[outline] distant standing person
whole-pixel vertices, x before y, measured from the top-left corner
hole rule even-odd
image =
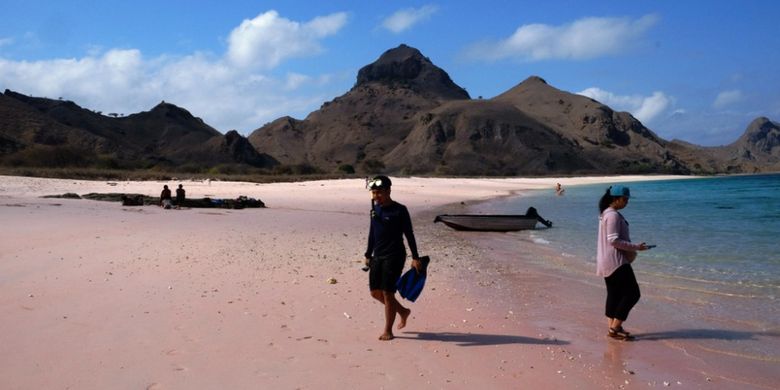
[[[179,184],[178,188],[176,191],[176,207],[180,209],[184,202],[185,198],[185,191],[182,184]]]
[[[396,284],[402,273],[406,258],[406,252],[403,241],[404,235],[412,255],[412,267],[421,272],[423,267],[418,254],[410,216],[405,206],[391,199],[391,181],[387,176],[379,175],[369,181],[367,186],[371,194],[372,203],[368,245],[365,255],[366,261],[369,267],[369,285],[371,296],[384,305],[385,322],[384,331],[378,339],[383,340],[390,340],[394,338],[392,329],[397,313],[400,317],[398,329],[403,329],[412,310],[402,306],[395,296]]]
[[[160,206],[166,209],[168,209],[172,208],[172,195],[170,190],[167,185],[164,185],[164,187],[161,193],[160,198]]]
[[[649,249],[645,243],[637,244],[631,243],[628,223],[618,211],[626,207],[630,197],[630,191],[628,187],[617,185],[608,188],[600,200],[599,205],[600,214],[597,247],[597,275],[604,277],[607,290],[605,314],[608,319],[608,336],[619,340],[632,340],[633,336],[622,328],[622,324],[627,318],[630,311],[640,298],[640,290],[634,273],[631,264],[635,259],[638,251]]]
[[[557,183],[556,186],[556,195],[561,196],[564,194],[565,190],[566,189],[563,189],[560,183]]]

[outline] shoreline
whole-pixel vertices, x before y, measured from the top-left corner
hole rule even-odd
[[[779,378],[775,369],[780,362],[770,347],[756,347],[762,339],[771,344],[778,335],[776,323],[763,326],[740,326],[739,321],[684,315],[691,305],[703,305],[699,302],[682,302],[669,295],[665,284],[655,285],[660,275],[645,274],[640,264],[637,273],[643,296],[626,325],[639,338],[625,347],[604,338],[603,309],[604,289],[602,279],[595,276],[594,264],[546,240],[543,229],[536,233],[532,231],[502,234],[469,234],[473,243],[483,251],[490,254],[490,267],[494,269],[493,277],[502,280],[493,292],[483,291],[484,296],[495,300],[500,291],[513,298],[503,304],[523,305],[534,313],[527,321],[540,329],[550,329],[550,333],[564,340],[576,340],[568,351],[578,355],[599,351],[604,357],[601,363],[588,368],[608,371],[611,365],[615,377],[652,386],[681,383],[687,387],[704,388],[710,387],[771,389]],[[495,199],[471,205],[472,211],[496,212]],[[758,354],[742,354],[742,348],[731,345],[742,341],[752,343]],[[552,307],[565,308],[562,313]],[[542,278],[544,283],[538,283],[536,278]]]
[[[526,290],[527,302],[508,301],[505,292],[511,290],[504,267],[483,269],[485,258],[503,256],[472,244],[467,237],[432,223],[432,215],[445,208],[460,207],[530,189],[551,189],[557,181],[566,186],[594,182],[636,181],[638,177],[510,179],[454,179],[394,178],[394,198],[410,207],[421,254],[432,255],[432,272],[422,298],[413,304],[409,325],[390,343],[376,341],[382,320],[381,307],[370,299],[359,261],[365,245],[367,198],[361,179],[272,184],[183,182],[189,196],[253,196],[265,202],[269,209],[172,211],[148,206],[130,208],[104,202],[38,198],[34,196],[70,192],[144,192],[155,195],[164,182],[89,182],[0,176],[0,209],[8,222],[0,230],[6,238],[0,245],[0,311],[13,322],[0,335],[0,342],[22,355],[0,357],[0,379],[12,387],[94,387],[195,388],[272,386],[310,388],[337,387],[346,375],[357,387],[474,387],[514,388],[521,386],[604,388],[640,386],[680,378],[688,385],[687,371],[672,366],[672,375],[662,375],[664,354],[647,354],[641,344],[610,344],[600,336],[570,337],[568,332],[590,335],[591,307],[581,322],[535,323],[556,309],[546,303],[560,299],[549,294],[536,297]],[[535,270],[515,285],[543,287],[561,280],[561,276]]]

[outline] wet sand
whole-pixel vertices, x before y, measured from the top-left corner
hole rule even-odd
[[[600,280],[591,276],[583,289],[571,276],[528,263],[527,268],[509,273],[500,261],[517,255],[503,252],[504,248],[431,223],[433,214],[446,205],[449,212],[494,197],[575,184],[641,180],[646,178],[442,179],[395,178],[392,196],[412,211],[420,253],[431,255],[433,263],[425,292],[415,304],[403,303],[413,310],[407,326],[390,342],[377,341],[383,322],[382,306],[370,298],[360,262],[366,245],[368,198],[362,180],[348,180],[266,184],[182,181],[189,197],[257,197],[269,208],[236,210],[208,209],[164,210],[155,206],[129,207],[98,201],[38,198],[59,193],[124,192],[157,196],[164,183],[175,187],[179,182],[96,182],[0,176],[0,314],[4,320],[0,338],[0,382],[6,388],[340,388],[405,388],[409,386],[435,388],[626,388],[674,386],[680,388],[745,388],[744,384],[703,371],[683,353],[671,354],[662,341],[626,343],[605,339],[599,315],[603,299]],[[652,313],[643,313],[637,321],[652,321]],[[538,246],[529,256],[547,256]]]

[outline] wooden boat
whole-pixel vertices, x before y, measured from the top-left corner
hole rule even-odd
[[[535,228],[537,221],[548,227],[552,226],[553,223],[540,217],[534,208],[529,208],[528,212],[524,215],[492,215],[462,214],[454,215],[446,214],[436,216],[434,223],[441,222],[450,227],[457,230],[478,231],[515,231]]]

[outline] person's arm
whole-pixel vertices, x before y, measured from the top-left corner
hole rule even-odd
[[[403,233],[405,236],[412,255],[412,260],[419,260],[419,255],[417,249],[416,240],[414,234],[410,215],[409,215],[408,211],[404,206],[402,217],[403,218],[402,225]]]
[[[635,252],[639,250],[643,250],[641,246],[645,243],[639,244],[634,244],[629,241],[620,238],[621,218],[618,213],[614,212],[615,213],[610,213],[605,216],[605,221],[607,237],[607,241],[614,247],[624,251]]]

